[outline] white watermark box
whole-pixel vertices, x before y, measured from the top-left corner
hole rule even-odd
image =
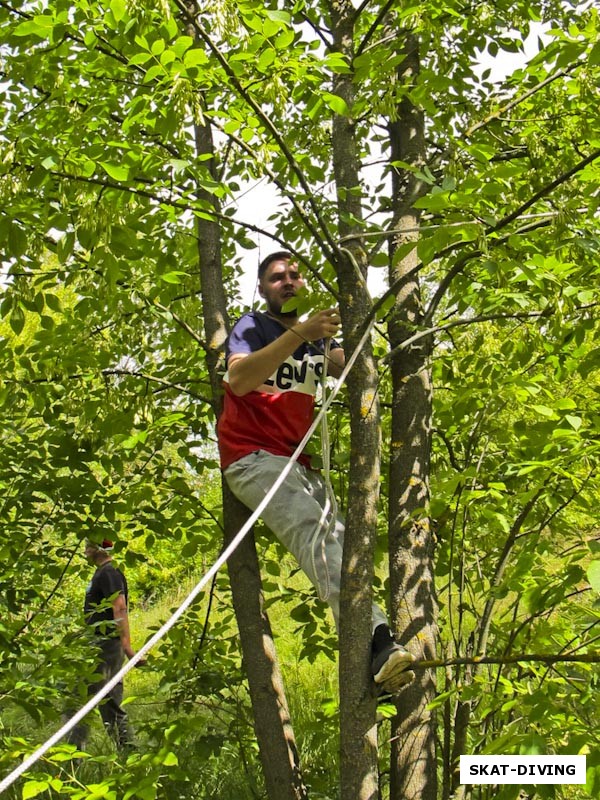
[[[534,756],[524,755],[501,756],[475,755],[460,755],[460,784],[586,784],[586,755],[538,755]]]

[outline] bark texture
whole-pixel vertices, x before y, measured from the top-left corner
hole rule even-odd
[[[301,774],[299,758],[270,624],[264,605],[261,576],[254,538],[249,533],[228,560],[234,607],[239,630],[245,669],[248,680],[261,762],[269,800],[303,800],[309,796]],[[245,522],[249,514],[248,509],[236,499],[224,482],[223,489],[225,543],[229,542]]]
[[[268,800],[304,800],[308,795],[303,780],[280,669],[268,617],[264,608],[261,575],[253,536],[250,532],[231,556],[228,563],[234,607],[239,630],[243,659],[248,679],[256,733]],[[223,286],[220,242],[222,233],[218,222],[198,219],[197,226],[200,281],[207,355],[215,416],[219,415],[221,407],[222,379],[219,373],[219,364],[229,327],[225,290]],[[223,480],[223,501],[225,544],[229,543],[248,518],[249,512],[231,493]],[[214,148],[210,126],[196,126],[195,133],[197,154],[212,155],[211,168],[215,169]],[[214,198],[199,188],[198,196],[214,204]]]
[[[347,519],[342,571],[340,625],[341,793],[342,800],[375,800],[379,797],[377,760],[377,733],[375,723],[375,702],[371,693],[372,681],[370,673],[371,610],[380,472],[380,426],[376,368],[371,345],[368,340],[347,380],[351,430],[351,457]],[[362,214],[359,186],[359,160],[354,120],[337,114],[333,124],[333,155],[338,207],[340,237],[359,231]],[[337,269],[345,350],[348,358],[358,343],[371,307],[371,302],[366,286],[367,255],[356,241],[338,252]],[[330,3],[334,48],[345,55],[350,65],[353,58],[354,10],[350,1]],[[353,75],[336,75],[333,90],[352,110],[354,97]]]
[[[399,639],[419,658],[431,659],[435,657],[437,606],[435,596],[433,561],[434,540],[428,512],[432,413],[432,389],[430,364],[431,340],[427,338],[397,352],[393,358],[391,369],[393,390],[389,488],[390,496],[389,536],[392,621]],[[391,800],[434,800],[437,796],[437,779],[435,741],[435,717],[426,707],[435,695],[435,676],[431,671],[418,672],[415,681],[403,690],[398,702],[399,713],[392,725]],[[390,281],[400,281],[393,315],[389,326],[392,348],[396,348],[416,330],[422,315],[420,288],[415,266],[418,259],[415,250],[391,269]],[[404,161],[416,166],[422,163],[425,150],[422,114],[406,99],[399,105],[397,117],[389,126],[392,161]],[[396,171],[393,178],[394,224],[399,233],[391,243],[392,259],[397,246],[417,237],[418,213],[411,208],[421,189],[412,172]],[[419,69],[418,40],[410,34],[405,40],[406,58],[402,64],[399,81],[411,80]]]

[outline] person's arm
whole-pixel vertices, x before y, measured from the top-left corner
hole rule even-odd
[[[317,313],[303,322],[299,322],[275,340],[259,350],[249,354],[233,353],[228,360],[229,385],[232,392],[238,396],[242,396],[261,387],[288,357],[293,354],[303,340],[309,342],[334,336],[339,328],[340,318],[336,309],[328,309]]]
[[[345,354],[343,348],[337,347],[329,352],[329,359],[327,363],[327,374],[335,378],[339,378],[345,365]]]
[[[131,645],[129,622],[126,602],[123,594],[119,594],[112,602],[113,613],[115,622],[123,650],[129,660],[135,655]],[[141,660],[137,663],[141,664],[144,660]]]

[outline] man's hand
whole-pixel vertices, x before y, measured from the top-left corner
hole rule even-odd
[[[303,337],[305,340],[310,342],[325,338],[330,338],[336,335],[339,330],[341,319],[337,308],[330,308],[316,313],[303,322],[301,322],[293,326],[293,330]]]

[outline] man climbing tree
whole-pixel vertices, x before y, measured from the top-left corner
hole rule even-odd
[[[289,252],[281,251],[267,256],[258,267],[259,291],[267,306],[267,312],[251,312],[243,316],[234,327],[227,343],[227,367],[224,410],[218,427],[221,462],[227,482],[236,496],[252,510],[259,505],[310,426],[316,390],[324,370],[335,377],[340,375],[345,362],[343,349],[334,340],[326,362],[323,341],[332,337],[339,331],[340,317],[334,308],[317,312],[301,323],[295,310],[283,309],[305,283]],[[329,603],[337,628],[339,624],[339,604],[344,525],[336,516],[328,499],[327,488],[319,473],[311,469],[309,456],[302,454],[293,469],[262,514],[264,521],[293,555],[316,588],[321,599]],[[413,678],[414,673],[406,668],[415,658],[393,639],[385,614],[378,606],[372,605],[372,673],[378,692],[393,694]]]

